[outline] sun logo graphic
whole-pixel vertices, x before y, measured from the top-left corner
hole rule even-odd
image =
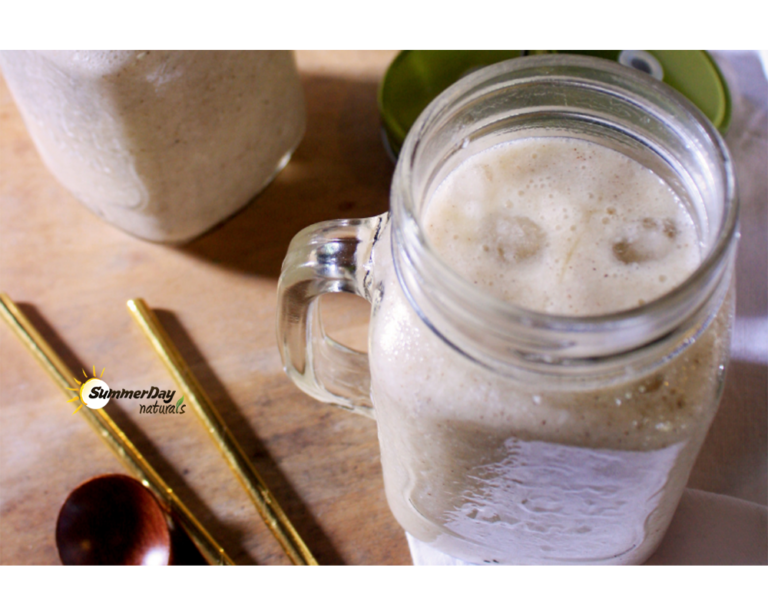
[[[84,406],[93,409],[101,409],[106,405],[110,398],[110,387],[101,379],[105,369],[102,369],[101,373],[97,378],[95,364],[93,367],[93,377],[90,377],[83,369],[83,373],[86,379],[85,382],[81,382],[75,378],[75,381],[80,385],[79,388],[68,388],[68,390],[78,393],[78,396],[71,398],[68,402],[80,401],[80,404],[72,414],[76,413]]]

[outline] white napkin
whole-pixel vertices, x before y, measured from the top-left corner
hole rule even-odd
[[[768,76],[768,50],[759,51],[764,71],[766,75],[767,78]]]
[[[686,489],[668,530],[660,546],[646,563],[654,565],[768,565],[768,508],[736,498],[692,489]],[[442,553],[406,533],[414,565],[468,565],[472,564]]]

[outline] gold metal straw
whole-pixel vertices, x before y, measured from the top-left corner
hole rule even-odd
[[[297,565],[317,565],[317,562],[293,526],[261,477],[224,423],[219,413],[151,310],[141,298],[127,301],[128,308],[181,388],[187,401],[204,424],[231,468],[249,495],[263,519],[292,562]]]
[[[209,564],[222,565],[234,565],[231,559],[165,482],[122,431],[103,410],[93,410],[84,405],[80,412],[91,426],[97,432],[131,473],[135,475],[164,505],[166,510],[173,513]],[[72,373],[26,317],[5,293],[0,293],[0,312],[3,318],[58,386],[70,397],[74,394],[71,389],[78,389],[78,384]]]

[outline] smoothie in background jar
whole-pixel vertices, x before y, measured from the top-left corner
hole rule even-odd
[[[152,241],[178,243],[191,240],[238,210],[267,185],[288,161],[301,139],[305,126],[304,97],[291,51],[8,51],[0,53],[0,67],[42,159],[57,179],[94,213],[130,234]]]

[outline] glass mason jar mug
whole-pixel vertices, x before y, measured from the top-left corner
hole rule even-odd
[[[737,203],[730,157],[719,134],[696,108],[664,84],[634,70],[593,58],[561,56],[514,59],[475,72],[442,93],[421,115],[407,137],[394,174],[390,213],[370,219],[323,222],[299,232],[290,246],[279,284],[278,340],[286,371],[300,388],[317,399],[377,418],[386,498],[399,523],[413,536],[448,554],[473,563],[639,563],[648,558],[664,535],[717,407],[729,354],[733,309],[733,269],[737,240]],[[702,260],[691,276],[666,294],[633,308],[601,315],[579,316],[535,312],[495,298],[455,272],[439,257],[425,234],[424,211],[438,185],[466,159],[496,145],[522,138],[577,138],[614,149],[653,171],[669,185],[695,223]],[[325,336],[316,299],[324,292],[352,292],[372,302],[368,354],[352,351]]]

